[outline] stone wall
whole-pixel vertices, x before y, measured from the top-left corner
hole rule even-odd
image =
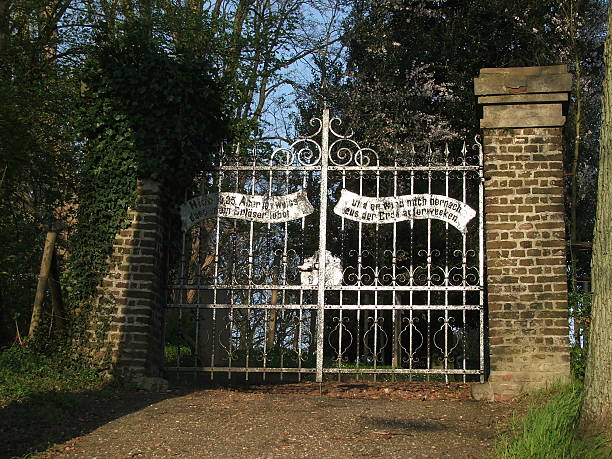
[[[130,226],[118,234],[115,240],[110,271],[103,281],[104,294],[111,306],[111,320],[106,339],[106,347],[110,354],[113,373],[137,381],[142,381],[159,376],[163,354],[163,333],[164,327],[163,306],[165,299],[165,252],[164,247],[165,215],[159,183],[152,180],[141,180],[138,186],[136,206],[128,211]]]

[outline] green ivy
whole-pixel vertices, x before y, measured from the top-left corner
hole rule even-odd
[[[135,203],[138,179],[149,178],[157,179],[170,196],[182,197],[185,189],[191,185],[195,176],[211,158],[211,153],[226,134],[226,123],[223,116],[224,106],[221,89],[215,79],[215,69],[206,58],[196,58],[191,54],[170,53],[162,44],[135,29],[123,31],[119,36],[101,35],[89,50],[80,74],[82,90],[81,105],[77,115],[77,126],[81,134],[82,152],[79,170],[77,230],[72,237],[68,272],[65,281],[73,311],[91,311],[102,277],[108,272],[113,243],[118,232],[127,226],[128,209]],[[90,323],[90,319],[83,319],[83,323]]]

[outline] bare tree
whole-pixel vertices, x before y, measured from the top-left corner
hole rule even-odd
[[[82,4],[91,27],[99,27],[103,22],[107,31],[116,32],[121,24],[138,21],[151,24],[151,34],[169,40],[169,45],[184,52],[191,50],[195,55],[213,52],[220,70],[220,75],[232,88],[232,114],[235,119],[253,122],[254,127],[262,119],[271,100],[283,86],[292,84],[293,80],[287,74],[288,68],[339,40],[340,32],[342,1],[322,0],[196,0],[181,2],[170,0],[88,0]]]

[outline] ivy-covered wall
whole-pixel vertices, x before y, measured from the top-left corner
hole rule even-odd
[[[78,211],[76,233],[72,236],[68,271],[65,281],[74,318],[72,337],[79,347],[98,357],[110,370],[155,375],[157,363],[148,358],[157,352],[141,343],[155,343],[139,333],[149,333],[142,328],[163,330],[154,303],[160,299],[151,297],[146,283],[164,285],[161,261],[168,208],[183,198],[185,190],[192,186],[195,174],[201,169],[226,133],[223,96],[213,64],[204,56],[199,57],[170,50],[159,41],[136,28],[114,35],[101,35],[89,52],[81,73],[81,105],[78,118],[82,152],[77,193]],[[129,338],[120,334],[127,330],[135,332]]]

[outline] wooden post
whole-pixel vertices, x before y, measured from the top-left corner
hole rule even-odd
[[[29,337],[32,338],[35,336],[38,326],[39,326],[42,313],[42,305],[49,275],[51,268],[57,234],[56,232],[48,232],[46,238],[41,266],[35,298],[32,313],[29,332]]]

